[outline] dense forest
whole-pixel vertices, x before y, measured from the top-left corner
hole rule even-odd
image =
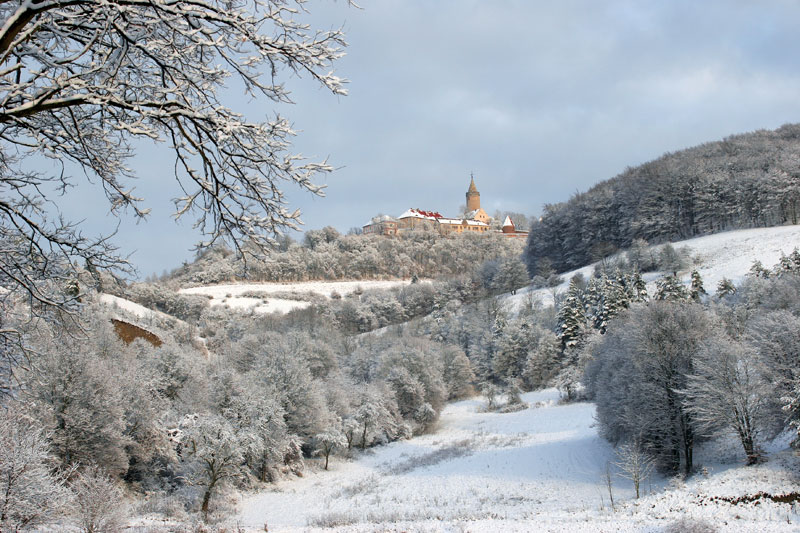
[[[519,256],[523,248],[522,242],[497,235],[464,235],[444,237],[435,232],[413,231],[394,238],[372,235],[340,234],[335,228],[327,227],[320,230],[307,230],[301,243],[286,237],[272,250],[255,252],[246,246],[237,252],[223,246],[218,246],[205,251],[192,262],[184,265],[165,277],[180,283],[198,285],[245,279],[252,281],[289,281],[359,279],[430,278],[457,276],[486,261]]]
[[[654,243],[679,240],[699,235],[741,228],[774,226],[786,223],[797,224],[800,211],[800,125],[791,124],[772,131],[760,131],[732,136],[720,141],[665,155],[643,165],[625,170],[622,174],[601,183],[563,203],[546,205],[541,219],[532,225],[525,255],[531,276],[553,268],[560,272],[579,267],[607,256],[639,239]]]

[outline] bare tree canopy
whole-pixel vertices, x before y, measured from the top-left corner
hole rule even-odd
[[[3,189],[0,207],[4,232],[21,234],[32,243],[52,245],[103,264],[104,255],[96,256],[90,251],[105,243],[83,239],[74,226],[47,218],[43,185],[48,181],[65,188],[71,183],[68,175],[46,176],[26,171],[25,158],[37,154],[78,165],[89,175],[100,179],[113,213],[129,208],[140,218],[150,211],[133,193],[127,179],[133,176],[124,163],[132,154],[132,138],[146,138],[167,143],[175,155],[174,173],[185,194],[176,199],[176,218],[193,211],[205,238],[199,246],[208,246],[222,235],[267,244],[276,231],[296,225],[299,213],[287,210],[281,188],[286,181],[318,195],[323,191],[312,179],[319,173],[332,170],[326,163],[312,163],[288,152],[293,132],[287,120],[278,115],[262,123],[251,122],[222,103],[218,89],[235,77],[249,95],[265,97],[274,102],[290,102],[289,93],[278,78],[283,69],[312,77],[335,94],[346,94],[342,80],[329,71],[333,62],[343,55],[343,34],[339,31],[314,32],[296,19],[305,1],[270,0],[198,1],[145,0],[29,0],[0,4],[3,23],[0,32],[0,176]]]
[[[74,222],[63,219],[52,197],[77,183],[71,174],[80,174],[105,191],[111,213],[129,212],[142,219],[150,212],[144,200],[135,196],[130,182],[134,175],[126,165],[139,139],[167,144],[175,158],[173,173],[183,193],[174,199],[176,219],[190,213],[203,236],[199,248],[208,247],[220,238],[229,238],[239,247],[246,242],[260,248],[271,243],[278,231],[297,226],[300,213],[287,208],[282,190],[288,182],[319,196],[323,191],[315,178],[333,169],[325,162],[310,162],[290,152],[293,131],[289,122],[277,114],[255,123],[223,104],[223,85],[242,86],[250,97],[263,97],[276,104],[292,102],[280,76],[291,73],[312,78],[335,94],[346,94],[345,82],[330,70],[346,45],[341,30],[317,32],[299,21],[305,13],[305,0],[19,0],[0,3],[0,282],[4,314],[0,330],[3,338],[16,337],[19,329],[10,325],[9,310],[22,294],[36,317],[62,309],[79,296],[72,266],[77,258],[86,261],[89,270],[127,267],[107,235],[88,239]],[[58,162],[52,174],[33,170],[42,157]]]

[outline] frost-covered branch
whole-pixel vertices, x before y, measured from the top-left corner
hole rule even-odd
[[[198,247],[208,247],[221,238],[231,240],[242,252],[270,245],[277,234],[300,223],[298,211],[287,208],[283,190],[287,183],[316,195],[324,195],[318,178],[333,169],[326,161],[311,162],[290,151],[294,133],[287,119],[277,115],[254,122],[226,105],[220,94],[223,85],[240,84],[248,95],[279,104],[292,101],[280,77],[287,73],[309,76],[334,94],[345,95],[345,82],[331,71],[346,45],[342,31],[315,31],[300,20],[305,12],[305,0],[24,0],[0,3],[0,246],[0,284],[10,292],[20,289],[39,304],[65,307],[71,299],[42,287],[68,279],[75,259],[82,258],[94,269],[119,269],[125,263],[107,237],[86,238],[75,224],[61,219],[49,195],[75,185],[66,169],[77,167],[103,187],[112,214],[130,210],[139,219],[150,213],[145,200],[136,196],[129,182],[134,173],[125,164],[133,154],[132,141],[139,138],[167,144],[175,156],[174,175],[184,193],[175,200],[175,217],[192,216],[203,237]],[[28,162],[33,155],[58,161],[62,171],[53,175],[31,173]]]

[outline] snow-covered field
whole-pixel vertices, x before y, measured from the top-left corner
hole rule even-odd
[[[715,234],[672,243],[676,250],[686,247],[689,251],[691,265],[679,275],[685,283],[689,284],[692,269],[697,269],[701,276],[707,292],[713,293],[720,280],[725,277],[738,284],[748,272],[754,261],[759,260],[765,267],[770,268],[778,262],[782,253],[789,255],[795,247],[800,247],[800,225],[765,228],[747,229]],[[532,290],[526,289],[518,291],[516,295],[505,297],[504,302],[510,310],[516,310],[528,297],[539,301],[544,305],[553,305],[553,291],[563,292],[567,290],[570,279],[579,272],[587,279],[593,274],[594,265],[589,265],[562,275],[563,280],[562,284],[554,288]],[[645,280],[651,280],[661,277],[662,273],[645,275]],[[653,282],[648,286],[653,293]]]
[[[242,283],[193,287],[180,290],[183,294],[197,294],[211,296],[210,305],[224,305],[234,309],[250,310],[261,313],[284,312],[307,307],[312,304],[308,300],[314,297],[330,298],[335,293],[344,296],[359,290],[384,289],[410,284],[409,280],[367,281],[317,281],[286,283]],[[258,293],[259,297],[247,296]],[[286,294],[291,294],[293,298],[287,298]]]
[[[593,426],[594,406],[588,403],[557,405],[558,392],[551,389],[522,396],[532,406],[527,410],[506,414],[480,412],[484,402],[476,399],[451,404],[443,411],[438,429],[432,434],[377,447],[349,461],[335,456],[327,473],[312,461],[304,478],[283,481],[268,490],[243,498],[236,522],[250,531],[289,531],[332,530],[341,531],[659,531],[680,519],[708,521],[718,531],[800,531],[800,517],[791,505],[766,501],[735,505],[715,497],[739,496],[764,491],[776,494],[800,490],[797,479],[774,467],[786,457],[775,455],[764,465],[747,468],[730,468],[739,464],[707,465],[708,475],[698,475],[684,486],[665,487],[661,478],[650,479],[643,487],[653,493],[634,501],[631,484],[611,469],[616,509],[611,508],[604,479],[607,463],[615,461],[612,448],[598,436]]]

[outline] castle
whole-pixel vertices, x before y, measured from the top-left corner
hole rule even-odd
[[[517,238],[526,238],[529,233],[516,230],[510,218],[506,216],[501,231],[492,230],[490,226],[491,218],[480,205],[480,194],[474,182],[474,176],[471,181],[466,194],[466,212],[462,218],[448,218],[435,211],[426,211],[418,209],[409,209],[397,217],[383,216],[373,218],[369,223],[363,226],[363,234],[375,234],[389,236],[394,236],[404,232],[420,229],[435,231],[443,235],[467,233],[499,233],[506,237]]]

